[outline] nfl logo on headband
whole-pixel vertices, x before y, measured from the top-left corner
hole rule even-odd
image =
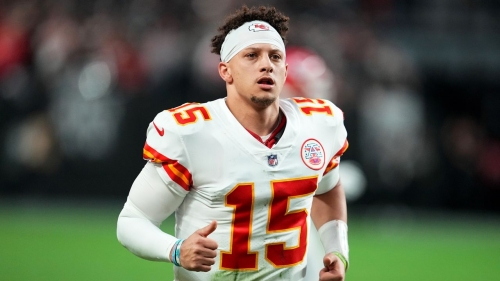
[[[278,159],[276,154],[272,154],[267,156],[268,160],[268,165],[272,167],[276,166],[277,164],[278,166]]]

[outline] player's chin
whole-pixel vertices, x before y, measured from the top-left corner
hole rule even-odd
[[[251,97],[251,101],[257,106],[261,108],[266,108],[268,107],[276,101],[277,97],[277,96],[271,93],[266,93],[262,95],[255,95]]]

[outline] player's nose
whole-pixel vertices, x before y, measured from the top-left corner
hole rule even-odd
[[[272,73],[273,71],[273,65],[269,56],[265,55],[267,56],[261,56],[260,61],[259,59],[260,67],[260,71],[263,72],[267,72]]]

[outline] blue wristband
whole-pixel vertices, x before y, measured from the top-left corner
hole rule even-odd
[[[175,262],[173,263],[177,266],[181,267],[180,260],[180,250],[181,246],[184,241],[184,239],[180,239],[176,245],[174,258]]]
[[[178,246],[181,241],[181,239],[178,239],[174,244],[171,251],[172,252],[171,257],[171,261],[174,265],[179,266],[181,265],[179,264],[178,261],[176,254]]]

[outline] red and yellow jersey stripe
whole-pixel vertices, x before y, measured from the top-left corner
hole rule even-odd
[[[346,139],[342,147],[332,158],[325,170],[323,174],[324,175],[325,175],[333,169],[337,167],[339,165],[340,159],[340,158],[348,148],[349,146],[347,139]]]
[[[179,185],[188,192],[193,184],[192,180],[192,176],[188,169],[186,168],[176,160],[171,159],[163,155],[154,149],[146,143],[145,144],[143,150],[143,158],[150,161],[161,164],[163,168],[166,172],[170,179]]]

